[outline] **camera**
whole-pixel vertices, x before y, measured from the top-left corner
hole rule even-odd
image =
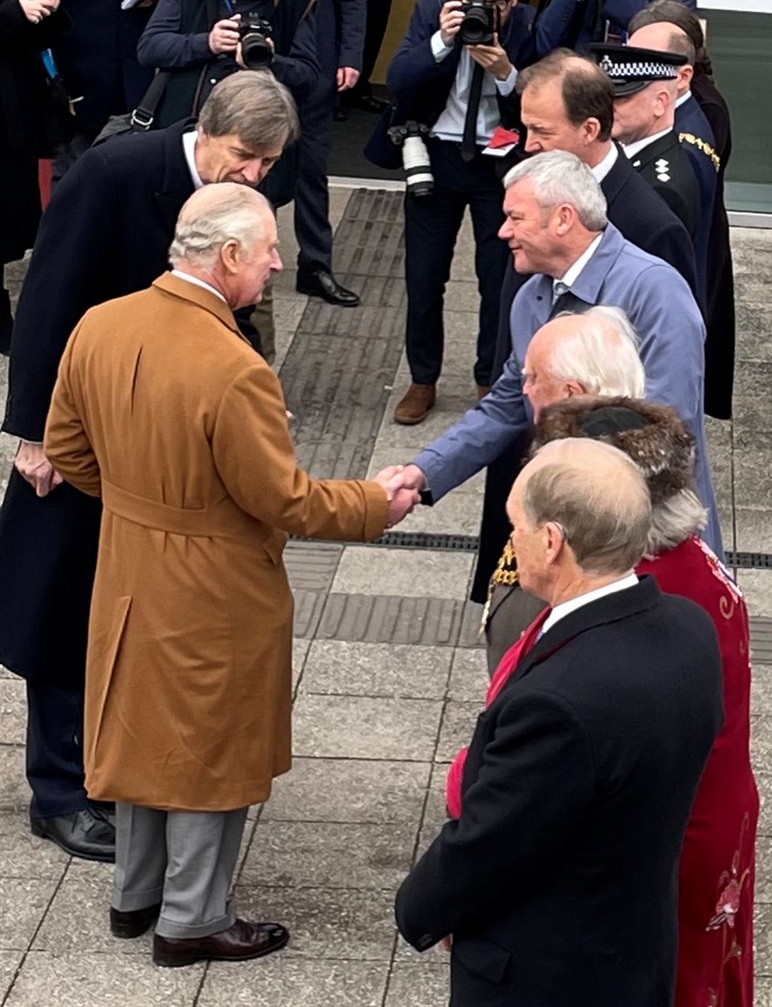
[[[429,126],[411,120],[401,125],[391,127],[388,131],[389,138],[395,145],[402,147],[402,159],[405,172],[407,192],[415,196],[421,196],[431,194],[433,190],[433,178],[429,153],[424,138],[429,132]]]
[[[245,66],[251,70],[263,69],[271,65],[274,59],[274,51],[269,41],[272,36],[273,30],[271,23],[258,12],[252,11],[242,15],[239,25],[239,30],[242,58]]]
[[[494,35],[500,31],[500,12],[495,0],[466,0],[462,7],[464,17],[458,35],[461,44],[468,45],[493,45]]]

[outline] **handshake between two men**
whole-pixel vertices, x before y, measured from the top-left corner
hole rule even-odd
[[[414,507],[421,502],[421,492],[426,489],[426,479],[422,471],[414,463],[406,466],[400,465],[387,466],[374,477],[374,481],[381,485],[386,492],[389,505],[389,514],[387,527],[391,528],[398,524],[413,511]]]

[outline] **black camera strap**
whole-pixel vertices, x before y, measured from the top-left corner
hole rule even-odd
[[[167,71],[158,71],[152,81],[141,100],[130,116],[131,129],[136,132],[147,131],[152,128],[158,106],[162,98],[171,74]]]

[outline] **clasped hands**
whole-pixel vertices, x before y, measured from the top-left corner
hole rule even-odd
[[[494,41],[492,45],[466,45],[465,48],[473,60],[499,80],[507,80],[512,70],[512,65],[506,52],[499,42],[498,34],[494,34]],[[464,20],[465,15],[462,0],[449,0],[441,8],[439,16],[439,28],[443,44],[448,48],[452,46]]]
[[[378,483],[385,490],[389,504],[389,514],[387,528],[391,528],[402,521],[414,508],[420,501],[420,492],[426,488],[426,481],[423,473],[416,465],[392,465],[383,469],[374,477],[374,481]]]

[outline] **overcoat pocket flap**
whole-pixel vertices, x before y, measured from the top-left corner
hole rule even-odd
[[[504,980],[511,957],[511,952],[497,944],[486,941],[461,939],[453,944],[453,954],[467,970],[478,975],[492,983],[500,983]]]

